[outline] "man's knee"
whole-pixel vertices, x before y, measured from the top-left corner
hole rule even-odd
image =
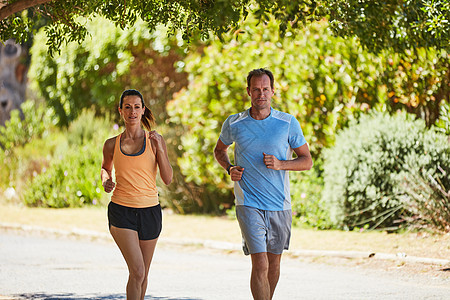
[[[267,253],[263,252],[265,253],[261,253],[251,254],[252,262],[252,267],[253,271],[258,273],[261,274],[261,273],[266,275],[269,269],[269,261],[267,255]]]
[[[281,254],[279,254],[267,253],[268,263],[270,267],[274,267],[278,266],[278,267],[280,266],[281,258]]]

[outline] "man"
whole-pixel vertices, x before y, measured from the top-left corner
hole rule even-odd
[[[254,69],[247,76],[247,92],[251,99],[251,108],[243,112],[229,116],[223,124],[221,133],[214,150],[215,158],[223,168],[227,170],[234,184],[236,207],[236,215],[240,226],[243,239],[243,250],[246,255],[251,255],[252,267],[250,285],[253,297],[257,300],[265,300],[272,299],[279,278],[281,256],[284,249],[288,249],[290,237],[292,218],[289,187],[288,171],[309,170],[312,166],[312,161],[309,149],[298,121],[291,115],[275,110],[271,106],[271,99],[274,94],[274,76],[268,69]],[[227,153],[228,147],[235,142],[235,165],[231,164]],[[292,152],[296,153],[297,157],[292,160]]]

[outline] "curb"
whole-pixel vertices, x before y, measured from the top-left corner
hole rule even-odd
[[[358,251],[344,251],[322,250],[286,250],[285,254],[295,257],[333,257],[350,259],[354,259],[358,258],[362,259],[367,258],[385,260],[395,260],[405,262],[429,264],[442,265],[450,265],[450,260],[424,257],[410,256],[404,253],[391,254],[387,253],[381,253]],[[114,241],[109,234],[95,231],[76,228],[69,230],[63,230],[43,227],[30,225],[26,225],[14,223],[0,223],[0,230],[17,230],[32,233],[48,234],[56,236],[71,237],[88,238],[92,240]],[[211,249],[233,251],[241,251],[241,244],[209,240],[193,239],[175,239],[160,237],[160,243],[182,246],[198,246]]]
[[[381,253],[357,251],[342,251],[320,250],[298,250],[294,251],[286,251],[290,253],[295,256],[323,257],[334,257],[352,259],[359,258],[363,258],[385,260],[394,260],[403,262],[418,263],[428,264],[443,265],[450,265],[450,260],[446,259],[441,259],[424,257],[410,256],[404,253],[391,254],[389,253]]]

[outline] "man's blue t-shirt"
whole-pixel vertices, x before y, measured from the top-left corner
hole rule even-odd
[[[292,159],[293,149],[304,145],[306,141],[298,121],[291,115],[271,108],[271,114],[265,120],[255,120],[250,115],[250,110],[229,116],[223,124],[219,139],[226,145],[230,145],[235,141],[235,164],[244,168],[242,180],[234,182],[236,205],[244,205],[264,210],[277,211],[291,209],[289,178],[288,171],[268,169],[264,163],[263,153],[276,156],[279,160],[287,160]]]

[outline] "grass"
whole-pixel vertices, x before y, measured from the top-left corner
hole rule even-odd
[[[291,250],[324,250],[347,251],[369,251],[379,253],[404,253],[410,256],[415,256],[446,259],[450,258],[450,233],[439,235],[435,235],[427,233],[413,233],[413,232],[397,234],[373,231],[367,232],[349,232],[333,230],[319,230],[294,227],[292,231],[291,244]],[[73,230],[74,228],[106,233],[108,232],[106,211],[105,207],[80,208],[76,209],[56,209],[32,208],[10,204],[4,204],[0,203],[0,223],[9,223],[39,226],[62,230]],[[236,220],[225,217],[215,217],[200,215],[176,215],[164,210],[163,219],[163,228],[162,237],[173,239],[201,239],[223,241],[239,244],[241,241],[239,228]]]

